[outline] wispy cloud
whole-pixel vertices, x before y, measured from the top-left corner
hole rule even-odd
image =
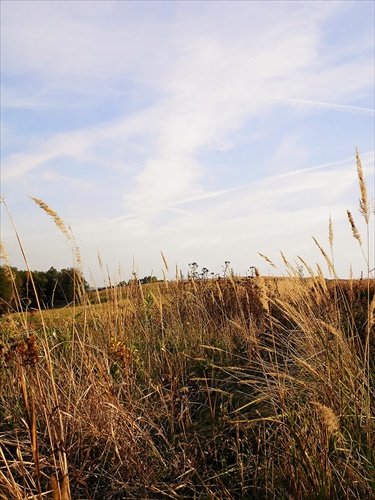
[[[115,246],[122,230],[130,240],[129,245],[148,262],[147,236],[152,232],[155,245],[183,253],[205,244],[213,253],[219,242],[224,247],[231,241],[245,249],[256,240],[244,233],[241,224],[257,228],[257,234],[269,241],[266,231],[298,237],[301,215],[315,227],[328,202],[338,206],[353,183],[347,157],[357,144],[370,155],[366,158],[371,169],[373,145],[373,27],[365,7],[355,2],[51,2],[2,2],[2,137],[6,144],[2,158],[2,190],[17,199],[26,193],[55,202],[74,223],[89,247],[96,247],[96,240]],[[347,35],[342,23],[351,19],[354,11],[362,21]],[[320,118],[325,112],[326,126]],[[318,164],[317,170],[306,168]],[[293,214],[293,231],[289,226]]]
[[[373,117],[375,116],[375,110],[371,108],[367,108],[359,106],[353,106],[342,104],[337,104],[328,102],[324,102],[314,101],[303,99],[296,99],[284,97],[268,96],[261,96],[265,99],[268,99],[277,102],[281,104],[287,104],[312,108],[324,110],[331,110],[340,112],[347,113],[361,114]]]

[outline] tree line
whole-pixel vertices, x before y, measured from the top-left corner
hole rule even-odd
[[[83,276],[82,272],[78,269],[72,268],[63,269],[59,271],[52,267],[47,271],[28,271],[20,270],[15,267],[5,266],[0,266],[0,314],[7,312],[21,310],[29,310],[38,307],[38,300],[41,307],[46,308],[60,307],[71,303],[79,299],[79,295],[83,288],[87,289],[88,285]],[[32,282],[34,282],[35,290]]]

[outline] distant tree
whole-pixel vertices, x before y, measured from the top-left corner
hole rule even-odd
[[[46,272],[38,271],[33,271],[32,274],[37,296],[38,296],[40,305],[44,308],[48,307],[49,298],[47,294],[47,286],[48,280]],[[37,307],[37,302],[35,292],[33,287],[31,287],[30,292],[30,297],[29,297],[32,301],[32,307]]]
[[[68,268],[60,271],[58,275],[58,284],[56,288],[55,299],[68,304],[80,299],[81,295],[83,291],[88,289],[88,284],[84,278],[83,274],[79,269],[73,268]]]
[[[148,284],[157,282],[158,280],[156,276],[146,276],[141,279],[140,278],[140,283],[143,284]]]
[[[65,269],[58,271],[52,266],[47,272],[41,271],[26,271],[15,268],[4,266],[0,266],[0,314],[20,306],[25,309],[38,307],[38,301],[42,308],[54,307],[56,305],[68,304],[75,300],[79,300],[84,290],[88,290],[89,286],[80,270],[72,268]]]
[[[45,272],[47,281],[45,289],[47,298],[48,306],[53,307],[54,307],[54,303],[56,290],[58,285],[58,281],[59,273],[54,267],[51,267],[46,273]]]
[[[30,307],[34,308],[38,307],[38,300],[41,307],[46,308],[51,306],[51,296],[48,287],[48,273],[41,271],[18,271],[21,283],[20,290],[20,296],[23,307],[26,309]]]
[[[21,282],[18,269],[14,267],[6,266],[0,266],[0,314],[6,313],[13,309],[17,308],[17,295],[21,287]]]
[[[10,273],[11,269],[7,266],[1,266],[0,269],[0,310],[5,312],[10,306],[10,301],[12,296],[12,292],[13,288]]]
[[[28,271],[22,270],[17,272],[20,280],[20,287],[19,291],[21,303],[23,308],[27,309],[29,307],[37,307],[37,301],[36,303],[35,293],[33,289],[31,277],[31,273]]]

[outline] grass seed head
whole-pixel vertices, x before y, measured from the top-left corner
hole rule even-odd
[[[329,243],[332,250],[333,244],[333,228],[331,215],[330,214],[329,221]]]
[[[368,225],[370,214],[370,204],[367,197],[367,190],[360,158],[357,147],[356,149],[356,156],[357,170],[359,181],[361,196],[359,201],[360,207],[360,212],[363,216]]]
[[[350,211],[348,210],[347,209],[347,214],[352,230],[353,235],[356,240],[358,241],[361,246],[362,244],[362,243],[360,235],[358,230],[356,226],[352,215]]]
[[[67,228],[62,220],[55,211],[54,211],[44,202],[40,199],[35,198],[30,196],[31,199],[48,215],[53,219],[56,225],[60,230],[67,238],[69,240],[71,239],[71,235]]]
[[[339,432],[340,426],[339,420],[333,410],[325,405],[321,404],[317,402],[312,403],[317,407],[319,411],[326,426],[328,435],[331,436]]]

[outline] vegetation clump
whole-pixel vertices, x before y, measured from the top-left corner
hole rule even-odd
[[[367,264],[368,275],[360,280],[339,280],[332,259],[320,246],[332,277],[325,279],[319,265],[315,271],[299,258],[310,275],[304,278],[299,265],[293,266],[284,258],[288,276],[263,278],[256,269],[252,277],[239,279],[230,273],[224,278],[178,280],[144,284],[134,279],[128,286],[107,288],[100,293],[88,291],[79,279],[75,301],[69,308],[44,311],[38,296],[37,277],[29,284],[34,289],[37,313],[20,306],[0,317],[0,498],[91,499],[171,498],[180,499],[312,499],[369,499],[375,496],[375,351],[374,332],[375,284]],[[357,166],[361,189],[360,209],[367,226],[371,217],[358,154]],[[11,274],[14,301],[21,300],[15,273]],[[333,232],[330,220],[330,243],[332,248]],[[362,246],[362,240],[353,229],[353,234]]]

